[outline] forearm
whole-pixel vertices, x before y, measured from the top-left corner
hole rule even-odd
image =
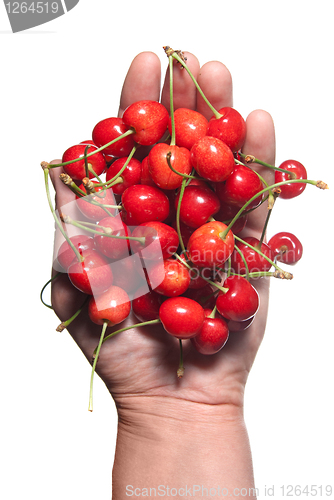
[[[154,497],[164,496],[185,497],[227,496],[231,498],[241,498],[254,499],[255,493],[250,446],[241,408],[230,405],[206,405],[167,398],[141,398],[134,411],[125,401],[119,407],[119,425],[113,476],[113,499],[117,500],[131,497],[149,496]]]

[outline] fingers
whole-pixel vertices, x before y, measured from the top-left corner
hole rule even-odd
[[[217,61],[212,61],[203,65],[199,73],[197,80],[202,90],[207,98],[217,111],[221,108],[227,106],[233,106],[232,85],[232,77],[225,65]],[[198,92],[197,95],[197,110],[201,113],[208,119],[212,117],[212,112]]]
[[[173,101],[175,110],[181,107],[196,110],[196,105],[197,95],[196,88],[192,80],[186,70],[182,68],[182,66],[174,61],[173,68]],[[169,81],[170,75],[169,68],[168,66],[162,91],[161,100],[162,104],[170,111],[170,88]],[[192,53],[185,52],[184,54],[187,59],[186,64],[195,78],[197,78],[200,68],[198,59]]]
[[[246,139],[242,151],[245,154],[250,154],[263,161],[270,164],[274,164],[275,158],[275,135],[274,124],[271,115],[265,111],[261,110],[255,110],[246,118],[246,128],[247,126]],[[263,226],[267,213],[267,204],[266,202],[249,214],[247,226],[248,231],[261,234]],[[274,183],[274,172],[268,168],[257,165],[254,163],[250,165],[262,175],[269,185]]]
[[[161,67],[160,60],[157,55],[151,52],[142,52],[135,57],[131,64],[125,79],[124,82],[121,94],[118,116],[121,117],[125,109],[134,102],[141,100],[154,100],[159,101],[160,95]]]

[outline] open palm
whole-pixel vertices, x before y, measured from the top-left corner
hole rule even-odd
[[[110,391],[117,405],[126,398],[141,396],[161,396],[211,404],[233,403],[241,406],[244,385],[264,334],[267,313],[269,286],[267,278],[261,278],[253,283],[260,295],[260,308],[252,325],[245,332],[232,332],[224,349],[212,356],[205,356],[195,351],[189,340],[183,341],[185,373],[182,379],[176,377],[179,354],[179,341],[165,332],[161,325],[134,328],[115,336],[104,343],[101,350],[96,370]],[[169,109],[168,74],[160,96],[161,71],[159,58],[153,53],[146,52],[140,54],[134,59],[125,80],[121,96],[119,115],[133,102],[143,99],[160,100]],[[216,109],[226,106],[232,106],[232,80],[226,67],[218,62],[206,63],[201,69],[196,58],[187,52],[187,63],[208,99]],[[251,113],[246,120],[247,134],[243,151],[273,165],[275,154],[275,139],[272,118],[264,111],[258,110]],[[66,275],[61,275],[52,284],[52,303],[56,313],[62,321],[68,319],[84,301],[84,295],[71,285]],[[174,108],[185,107],[199,111],[207,117],[211,117],[211,112],[198,93],[188,74],[177,65],[174,72]],[[90,321],[87,311],[83,310],[76,320],[68,328],[69,332],[90,362],[102,329]],[[241,236],[251,235],[260,238],[267,210],[265,204],[250,215],[247,226]],[[74,194],[59,181],[60,166],[50,171],[56,191],[56,203],[58,208],[74,200]],[[139,321],[132,315],[121,326],[135,324]],[[272,173],[260,171],[267,181],[272,182]],[[107,334],[121,327],[107,328]],[[56,233],[56,245],[61,235]]]

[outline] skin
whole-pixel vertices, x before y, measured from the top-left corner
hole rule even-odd
[[[243,414],[244,391],[248,375],[264,335],[268,304],[269,280],[265,278],[253,282],[259,293],[261,306],[255,320],[246,332],[234,332],[223,349],[214,356],[204,356],[194,350],[189,340],[183,342],[185,374],[179,381],[176,376],[179,353],[179,343],[158,325],[131,329],[103,343],[96,371],[104,381],[115,402],[119,419],[116,451],[113,472],[113,496],[115,500],[124,498],[127,484],[139,488],[163,485],[178,488],[188,485],[219,486],[228,488],[232,499],[234,488],[254,488],[251,454]],[[120,100],[119,117],[128,105],[139,99],[159,100],[161,75],[160,59],[152,52],[143,52],[134,59],[126,76]],[[208,98],[217,109],[232,105],[232,80],[228,69],[220,62],[208,62],[201,67],[194,55],[187,53],[188,64]],[[275,136],[272,118],[266,111],[256,110],[246,118],[247,134],[243,151],[273,165],[275,157]],[[70,285],[65,274],[52,283],[52,303],[56,314],[62,321],[68,319],[83,303],[85,296]],[[189,107],[203,113],[209,119],[212,114],[198,94],[187,73],[175,64],[174,75],[175,107]],[[83,311],[67,329],[89,361],[98,342],[101,328],[88,320],[87,312]],[[249,215],[248,223],[241,235],[260,237],[267,209],[265,204]],[[56,190],[56,203],[58,208],[74,199],[74,195],[58,179],[61,168],[49,171]],[[161,94],[162,103],[169,109],[168,70]],[[273,183],[273,174],[262,167],[254,165],[269,183]],[[122,326],[138,323],[138,319],[131,315]],[[55,248],[62,242],[62,236],[56,232]],[[108,334],[120,327],[115,327],[107,330]],[[251,495],[242,498],[255,498]]]

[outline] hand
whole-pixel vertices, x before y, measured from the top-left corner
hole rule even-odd
[[[176,371],[178,366],[179,348],[178,340],[167,334],[160,325],[131,329],[105,342],[101,350],[96,370],[103,380],[118,405],[124,398],[136,400],[137,396],[163,396],[209,404],[233,404],[242,407],[243,390],[251,367],[264,334],[268,301],[268,279],[263,278],[253,283],[260,293],[260,309],[251,327],[245,332],[232,333],[225,347],[215,356],[203,356],[195,351],[189,341],[183,341],[185,374],[182,380],[177,380]],[[137,100],[144,99],[160,100],[160,62],[157,56],[151,53],[142,53],[137,56],[132,63],[125,80],[120,101],[119,117],[126,107]],[[217,109],[232,105],[232,80],[229,72],[223,64],[216,62],[207,63],[201,69],[196,58],[191,54],[186,54],[188,65],[208,99]],[[247,117],[247,136],[243,151],[272,164],[275,156],[275,143],[273,123],[270,115],[263,111],[255,111]],[[188,74],[177,64],[174,71],[174,108],[186,107],[196,109],[210,119],[211,112],[197,91]],[[52,303],[56,313],[62,321],[68,319],[84,301],[84,295],[70,284],[67,276],[63,275],[55,280],[52,287]],[[68,329],[90,363],[102,329],[90,321],[85,309]],[[243,234],[260,237],[267,209],[265,204],[251,214]],[[61,167],[49,170],[56,190],[56,203],[58,208],[74,199],[73,193],[58,180]],[[169,81],[167,73],[160,101],[169,109]],[[260,167],[261,173],[269,182],[273,182],[273,174]],[[139,323],[132,314],[122,326]],[[112,329],[108,327],[107,334],[120,328],[118,324]]]

